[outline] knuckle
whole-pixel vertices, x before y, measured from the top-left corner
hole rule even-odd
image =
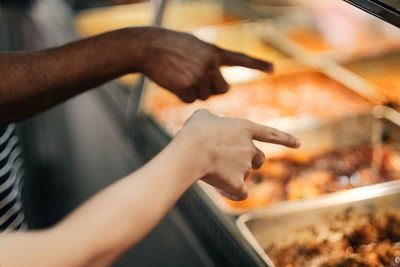
[[[248,132],[251,132],[252,130],[252,126],[251,122],[245,119],[237,119],[238,125],[239,123],[240,130]]]
[[[185,78],[181,80],[181,87],[182,87],[187,90],[187,89],[195,87],[198,83],[199,79],[194,71],[190,71],[183,77]]]
[[[226,93],[229,89],[230,88],[228,84],[227,83],[223,83],[225,84],[221,85],[220,91],[223,93]]]
[[[193,103],[195,101],[195,97],[189,96],[182,96],[181,99],[183,101],[186,103]]]
[[[238,178],[237,181],[235,181],[232,185],[232,189],[237,193],[241,192],[242,190],[242,185],[243,187],[242,180],[241,182]]]
[[[210,95],[208,91],[207,93],[207,89],[203,88],[205,89],[200,89],[199,93],[199,97],[201,100],[205,100],[208,99],[209,95]]]
[[[271,128],[268,133],[268,136],[271,138],[276,138],[278,136],[277,133],[276,129]]]
[[[186,80],[182,81],[182,87],[187,90],[195,86],[196,85],[196,81],[192,78],[188,79],[184,79]]]
[[[248,196],[248,193],[246,192],[242,192],[244,193],[239,194],[237,197],[239,201],[245,200]]]
[[[249,161],[248,161],[245,163],[244,168],[245,173],[247,173],[252,167],[252,163],[250,159]],[[247,176],[246,174],[245,177]]]
[[[252,169],[257,169],[262,168],[260,167],[264,164],[264,160],[261,161],[261,159],[259,162],[255,162],[252,167],[254,168]]]
[[[240,200],[245,200],[247,198],[248,194],[248,193],[245,187],[242,187],[241,191],[236,194],[236,196],[237,200],[242,201]]]
[[[258,149],[257,150],[257,155],[259,155],[260,161],[261,162],[263,163],[265,160],[265,156],[264,152]]]
[[[201,82],[207,75],[207,70],[206,66],[202,66],[204,67],[200,67],[192,72],[193,78],[192,78],[195,84],[197,84]]]

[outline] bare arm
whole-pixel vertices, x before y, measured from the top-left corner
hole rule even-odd
[[[246,198],[247,194],[244,179],[250,168],[260,168],[264,161],[264,154],[253,145],[253,139],[285,145],[291,147],[298,147],[299,143],[295,138],[280,131],[243,120],[217,117],[206,111],[198,111],[188,120],[185,126],[165,149],[147,164],[136,172],[122,179],[99,193],[80,207],[60,223],[51,229],[36,232],[20,233],[7,233],[0,235],[0,267],[26,266],[39,267],[61,266],[75,267],[82,266],[108,266],[125,251],[138,242],[154,227],[189,186],[199,179],[203,180],[225,191],[228,196],[237,200]]]
[[[88,89],[125,73],[135,71],[135,59],[140,54],[139,47],[134,47],[135,43],[128,47],[127,42],[122,42],[131,34],[129,30],[120,30],[73,43],[60,47],[42,51],[11,53],[0,53],[0,124],[18,120],[38,113]]]
[[[176,32],[158,28],[142,27],[143,28],[129,28],[111,32],[105,34],[82,40],[49,50],[11,53],[7,52],[0,53],[0,125],[32,116],[84,91],[127,73],[142,72],[159,84],[177,95],[185,102],[192,102],[196,99],[206,99],[212,94],[225,93],[229,88],[218,70],[221,65],[240,65],[267,71],[272,71],[272,64],[248,57],[244,55],[224,50],[204,42],[188,34]]]

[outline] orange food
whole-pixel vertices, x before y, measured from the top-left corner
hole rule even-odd
[[[400,230],[400,213],[397,211],[392,211],[382,212],[378,211],[362,212],[356,212],[355,209],[348,209],[338,216],[326,223],[328,225],[311,226],[300,231],[302,237],[287,245],[281,246],[275,244],[268,246],[265,250],[276,266],[288,266],[297,267],[308,266],[331,267],[340,267],[344,266],[353,267],[359,266],[368,267],[400,266],[400,248],[399,244]],[[331,240],[329,236],[336,236],[335,240]]]
[[[340,118],[347,115],[359,114],[367,111],[372,106],[365,99],[355,94],[349,89],[319,72],[305,72],[301,73],[282,75],[244,83],[232,84],[229,92],[223,95],[214,96],[206,101],[196,101],[188,106],[172,94],[161,90],[154,84],[149,89],[147,109],[169,132],[176,133],[182,126],[188,117],[197,109],[206,108],[212,112],[220,115],[244,118],[263,123],[271,119],[288,116],[308,115],[326,119]]]
[[[400,179],[400,169],[397,163],[400,159],[398,155],[393,152],[392,148],[388,145],[376,145],[372,146],[364,146],[349,148],[341,150],[333,150],[323,153],[315,155],[306,162],[297,156],[287,155],[268,159],[262,168],[256,171],[252,171],[245,182],[249,189],[249,196],[246,200],[237,202],[226,200],[229,205],[234,209],[239,210],[243,210],[260,207],[286,200],[293,200],[313,197],[324,194],[351,188],[369,185],[377,183]]]

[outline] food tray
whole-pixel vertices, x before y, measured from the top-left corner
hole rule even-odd
[[[400,51],[374,57],[369,57],[357,60],[344,64],[343,67],[354,73],[363,79],[374,85],[377,90],[385,96],[390,104],[395,107],[400,107]]]
[[[171,133],[176,133],[195,110],[205,108],[216,114],[224,116],[244,118],[260,123],[266,123],[273,119],[285,117],[304,117],[330,121],[354,114],[361,114],[367,112],[373,106],[368,101],[333,79],[320,72],[312,71],[300,71],[232,84],[230,91],[223,95],[213,96],[206,101],[196,101],[189,105],[181,102],[178,98],[154,85],[149,85],[144,104],[145,109]]]
[[[371,145],[389,144],[395,156],[400,150],[400,137],[398,134],[400,122],[400,114],[394,110],[386,107],[376,106],[370,113],[352,117],[333,122],[325,123],[305,123],[291,124],[291,128],[285,129],[284,125],[279,125],[279,119],[274,126],[288,130],[300,138],[302,145],[301,149],[295,150],[271,144],[257,143],[258,147],[265,151],[267,159],[266,165],[269,159],[287,154],[295,155],[313,155],[334,149],[348,149],[356,146]],[[230,214],[241,214],[248,211],[264,208],[259,205],[240,206],[238,201],[235,205],[230,204],[211,187],[201,182],[202,187],[220,208],[223,211]],[[282,200],[267,205],[272,207]],[[249,200],[251,197],[251,189],[250,191]]]
[[[295,203],[283,203],[271,208],[244,214],[238,218],[237,223],[239,230],[267,265],[272,267],[276,266],[264,250],[273,244],[278,247],[290,245],[294,242],[302,242],[305,237],[301,235],[303,229],[320,229],[324,226],[329,225],[339,216],[340,216],[350,209],[354,210],[362,214],[368,211],[391,211],[400,212],[400,184],[397,180],[389,183],[374,185],[336,193],[320,197],[317,199],[300,201]]]
[[[327,3],[321,4],[316,3],[304,8],[301,12],[296,12],[273,20],[273,25],[277,32],[283,33],[277,37],[282,38],[281,42],[290,43],[292,46],[288,53],[295,56],[304,53],[310,56],[318,56],[332,59],[339,62],[347,62],[364,56],[377,55],[391,51],[395,51],[400,49],[400,29],[379,20],[343,2],[333,1]],[[377,40],[373,43],[367,41],[371,39]]]

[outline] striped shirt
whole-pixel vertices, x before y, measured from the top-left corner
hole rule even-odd
[[[17,230],[25,230],[27,226],[24,219],[24,214],[22,208],[21,192],[22,186],[23,168],[23,161],[21,157],[21,150],[18,144],[19,140],[15,133],[15,125],[11,124],[7,126],[0,126],[0,231]]]

